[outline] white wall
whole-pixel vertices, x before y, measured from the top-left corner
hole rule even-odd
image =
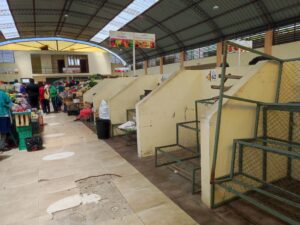
[[[272,55],[284,59],[300,57],[300,51],[299,53],[300,45],[300,41],[289,43],[286,44],[276,45],[272,46]],[[213,57],[208,57],[200,59],[187,61],[184,62],[184,66],[190,66],[201,65],[205,64],[216,63],[216,56],[211,56]],[[248,65],[249,61],[258,55],[248,52],[242,52],[240,59],[240,66],[244,66]],[[163,66],[163,71],[165,74],[175,72],[180,68],[180,63],[175,63],[173,64],[168,64]],[[237,52],[236,53],[228,54],[228,58],[227,60],[230,66],[237,66],[239,61]],[[160,66],[154,67],[148,67],[148,74],[160,74]],[[144,69],[139,69],[141,70],[136,70],[136,75],[144,75]],[[125,75],[132,76],[133,74],[132,70]],[[263,48],[255,49],[262,52],[265,50]]]
[[[111,58],[109,53],[93,52],[95,53],[88,53],[89,72],[91,74],[97,74],[97,73],[106,75],[110,75],[111,73]]]
[[[18,74],[0,74],[0,80],[7,81],[11,81],[15,79],[19,79],[23,77],[29,78],[34,77],[45,77],[45,74],[32,74],[31,58],[31,54],[41,54],[41,64],[42,68],[52,68],[51,55],[60,55],[58,54],[67,55],[72,55],[76,54],[83,55],[88,55],[89,73],[81,75],[87,75],[94,74],[98,73],[106,75],[111,75],[111,58],[109,53],[94,52],[90,53],[78,52],[79,53],[69,52],[42,51],[15,51],[14,54],[15,59],[15,63],[10,63],[0,64],[0,68],[4,68],[5,69],[9,68],[13,69],[17,69]],[[56,75],[64,76],[67,74],[57,74]],[[53,75],[48,76],[54,76]]]

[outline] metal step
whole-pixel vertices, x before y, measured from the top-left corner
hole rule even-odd
[[[211,85],[211,88],[214,89],[219,89],[222,87],[219,85]],[[228,91],[232,86],[233,85],[229,86],[224,86],[224,92]]]
[[[239,75],[237,75],[227,74],[229,75],[225,75],[225,79],[240,79],[243,77]],[[219,78],[221,78],[221,76],[223,75],[219,74]]]

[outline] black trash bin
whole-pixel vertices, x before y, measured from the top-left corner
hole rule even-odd
[[[111,121],[108,119],[97,119],[96,121],[97,135],[99,139],[109,139],[110,135],[110,127]]]

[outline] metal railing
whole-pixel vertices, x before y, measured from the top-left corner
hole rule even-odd
[[[256,110],[254,110],[256,120],[254,130],[254,139],[252,140],[258,141],[259,138],[258,133],[264,131],[265,127],[261,122],[266,123],[266,120],[260,119],[265,117],[265,111],[261,110],[266,107],[273,108],[284,108],[286,111],[296,107],[298,111],[300,104],[291,104],[288,102],[300,102],[300,91],[290,91],[294,88],[299,88],[300,82],[300,67],[299,58],[284,60],[258,51],[253,49],[249,48],[228,41],[224,43],[224,50],[220,89],[218,98],[199,100],[195,102],[196,110],[196,116],[198,116],[198,104],[210,104],[208,105],[218,104],[217,117],[215,132],[212,163],[211,176],[211,207],[216,207],[227,202],[227,201],[235,196],[241,197],[258,207],[288,223],[293,224],[299,224],[300,222],[298,216],[296,219],[289,215],[283,213],[279,210],[275,210],[272,206],[264,206],[261,202],[254,200],[248,196],[249,190],[259,192],[276,201],[282,201],[283,199],[276,197],[269,193],[265,193],[265,190],[259,189],[260,186],[251,186],[255,188],[244,188],[249,187],[249,184],[243,184],[239,181],[235,181],[235,185],[239,182],[239,187],[243,186],[243,191],[238,191],[231,186],[231,187],[226,186],[226,183],[236,174],[234,170],[234,164],[231,164],[231,170],[230,174],[224,177],[216,177],[216,170],[218,163],[218,155],[219,151],[222,151],[222,146],[219,146],[220,134],[222,118],[223,100],[225,98],[232,100],[256,105]],[[265,57],[277,63],[278,67],[276,90],[274,102],[266,103],[249,99],[225,95],[224,92],[224,87],[226,71],[227,54],[228,44]],[[259,145],[252,142],[253,141],[232,140],[233,144],[232,151],[232,159],[234,159],[236,152],[243,152],[235,150],[237,146],[251,146],[259,150],[264,155],[273,150],[272,154],[282,154],[282,150],[275,148],[276,150],[265,147],[265,146],[270,145],[270,139],[262,141]],[[219,185],[232,194],[221,203],[216,203],[215,200],[216,185]],[[286,151],[284,155],[288,161],[295,157],[298,159],[300,156],[300,152],[293,153]],[[290,149],[292,144],[291,140],[287,140],[285,143],[286,148]],[[274,123],[282,123],[282,118],[274,119]],[[263,184],[275,185],[271,181],[267,182],[262,179]],[[266,157],[263,157],[260,166],[264,167]],[[300,136],[300,124],[297,124],[299,127],[293,128],[299,131],[299,136]],[[274,132],[278,132],[279,127],[273,127]],[[267,173],[263,172],[263,178],[267,178]],[[299,202],[293,204],[293,206],[299,207]],[[300,168],[300,164],[295,164],[296,168]],[[290,203],[291,199],[288,199],[283,201]],[[299,192],[296,196],[300,198]],[[287,132],[291,132],[288,128]]]

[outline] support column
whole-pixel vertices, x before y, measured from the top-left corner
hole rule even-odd
[[[148,60],[145,60],[144,63],[144,74],[147,75],[148,73]]]
[[[217,48],[216,63],[217,67],[219,67],[221,65],[222,61],[222,56],[223,42],[218,42],[217,44]]]
[[[185,55],[185,51],[181,51],[180,54],[180,69],[183,69],[184,67]]]
[[[264,52],[267,54],[272,55],[272,51],[273,39],[273,30],[271,29],[272,30],[268,30],[265,35],[264,48]]]
[[[160,59],[160,74],[163,74],[163,56],[161,56]]]

